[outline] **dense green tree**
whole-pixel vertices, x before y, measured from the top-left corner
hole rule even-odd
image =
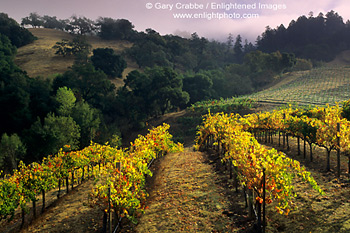
[[[48,28],[61,30],[63,31],[69,22],[69,20],[58,20],[56,16],[52,16],[45,15],[42,17],[43,23],[42,25],[44,28]]]
[[[169,68],[163,68],[157,67],[153,69],[148,69],[144,72],[151,78],[152,82],[149,93],[151,102],[154,103],[155,109],[159,109],[161,114],[163,114],[167,111],[173,108],[184,106],[188,103],[189,99],[189,93],[182,91],[183,85],[182,78],[173,70]],[[158,114],[158,111],[155,112]]]
[[[14,63],[13,60],[15,56],[17,51],[15,46],[11,44],[11,42],[7,36],[0,34],[0,74],[3,76],[7,76],[15,72],[20,71]]]
[[[38,115],[42,120],[47,114],[47,113],[53,110],[53,105],[51,96],[51,84],[49,80],[50,79],[30,78],[21,70],[15,65],[13,59],[15,55],[16,48],[12,45],[7,37],[0,34],[0,107],[2,110],[2,114],[0,114],[0,119],[3,124],[1,124],[0,131],[1,134],[5,132],[10,133],[18,133],[25,128],[29,127]]]
[[[99,110],[93,108],[87,103],[83,99],[78,102],[77,103],[76,98],[72,90],[66,87],[62,87],[57,90],[56,101],[60,104],[56,110],[59,116],[72,117],[75,123],[79,126],[80,132],[79,144],[81,148],[88,146],[95,137],[101,123]]]
[[[201,74],[202,74],[211,78],[213,84],[212,89],[212,98],[217,99],[218,99],[221,97],[228,97],[226,92],[225,90],[230,87],[228,87],[225,82],[225,72],[221,69],[217,69],[213,70],[203,70],[198,73]]]
[[[37,13],[36,12],[32,12],[28,17],[22,18],[22,20],[21,25],[23,26],[30,25],[34,28],[40,27],[43,26],[43,22],[44,23],[41,16]]]
[[[4,13],[0,13],[0,34],[2,34],[8,37],[13,45],[17,47],[19,47],[23,46],[32,42],[36,39],[27,29],[23,28],[13,19],[8,17],[8,15]]]
[[[64,86],[65,87],[60,87],[57,91],[56,96],[56,100],[59,104],[59,106],[57,110],[57,113],[61,116],[70,116],[72,113],[73,107],[74,107],[76,102],[76,98],[72,90]]]
[[[13,170],[17,168],[17,164],[19,160],[23,158],[26,152],[26,148],[17,134],[14,134],[9,136],[5,133],[4,133],[1,138],[0,145],[0,169],[4,171],[6,173],[12,173]]]
[[[78,17],[74,15],[70,18],[70,22],[67,25],[65,29],[71,33],[81,35],[90,34],[95,31],[95,22],[92,20],[85,17]]]
[[[242,37],[239,35],[237,35],[233,48],[234,53],[235,57],[237,63],[241,63],[242,62],[243,54]]]
[[[122,56],[116,54],[113,49],[107,48],[98,48],[93,50],[93,55],[91,58],[91,60],[96,70],[101,70],[110,77],[117,77],[121,78],[124,70],[127,66],[126,62]]]
[[[194,75],[185,75],[183,81],[183,90],[187,92],[190,95],[190,99],[189,104],[192,104],[199,101],[209,99],[213,97],[213,91],[212,86],[213,88],[213,83],[212,79],[208,76],[204,74],[196,74]]]
[[[28,148],[28,156],[27,160],[32,161],[39,160],[48,155],[57,153],[59,149],[64,147],[65,145],[69,145],[71,149],[78,149],[79,142],[80,136],[80,129],[77,123],[69,116],[57,116],[52,113],[50,113],[44,120],[42,124],[40,119],[38,119],[25,134],[26,143]]]
[[[337,53],[350,48],[350,30],[343,21],[342,17],[332,10],[325,15],[321,13],[317,16],[313,16],[313,13],[309,14],[309,17],[305,16],[301,16],[296,20],[292,20],[286,29],[283,24],[275,29],[267,27],[265,31],[257,41],[258,49],[264,52],[274,52],[278,50],[282,52],[293,53],[298,57],[321,61],[329,61],[333,59]]]
[[[120,40],[132,40],[135,34],[135,31],[133,30],[134,26],[131,22],[125,19],[115,19],[104,17],[100,17],[97,21],[96,26],[99,27],[99,35],[102,39],[113,40],[111,39]]]
[[[31,118],[31,113],[29,108],[30,100],[30,95],[28,91],[28,81],[27,77],[23,74],[19,73],[15,73],[8,76],[0,76],[0,109],[1,107],[0,121],[2,122],[0,128],[0,133],[13,133],[18,132],[24,128],[29,127]]]
[[[46,78],[38,77],[36,78],[30,78],[28,79],[29,87],[29,91],[30,99],[29,108],[31,112],[32,122],[34,122],[38,116],[41,120],[42,119],[50,112],[54,112],[56,108],[55,97],[51,94],[53,93],[52,86],[52,79],[50,78]]]
[[[53,89],[56,90],[61,87],[65,86],[73,90],[78,100],[82,100],[83,99],[88,102],[91,106],[100,110],[105,114],[109,114],[113,107],[112,105],[115,99],[115,86],[108,79],[106,75],[101,71],[96,71],[93,65],[89,63],[85,64],[80,64],[74,65],[71,69],[67,71],[63,74],[56,77],[53,83]]]
[[[83,101],[78,101],[75,105],[72,110],[72,114],[71,115],[74,120],[78,125],[80,128],[80,148],[83,148],[90,145],[90,142],[95,139],[101,123],[100,114],[98,110],[94,108],[93,108],[87,103]]]
[[[224,86],[222,92],[222,97],[229,97],[247,94],[253,91],[253,87],[251,79],[249,75],[250,73],[249,69],[245,65],[233,64],[226,67],[224,75],[225,79],[224,80]]]
[[[61,55],[65,57],[66,56],[74,55],[77,56],[82,55],[86,62],[88,54],[89,54],[91,47],[91,46],[87,41],[85,36],[77,36],[75,37],[74,37],[72,41],[71,41],[64,39],[63,38],[61,42],[56,42],[56,43],[52,48],[56,49],[55,55],[56,54]]]
[[[142,43],[134,45],[133,47],[128,50],[128,56],[129,56],[136,61],[136,62],[140,68],[144,67],[165,66],[171,66],[171,63],[169,62],[167,53],[164,51],[164,47],[162,45],[154,43],[154,42],[150,40],[147,40]]]
[[[146,68],[144,74],[138,71],[134,71],[128,74],[124,88],[118,91],[118,98],[123,107],[124,111],[128,116],[133,117],[132,123],[136,123],[145,120],[149,117],[160,115],[172,109],[185,106],[189,102],[189,97],[188,93],[182,90],[183,85],[181,76],[176,73],[173,69],[165,67],[155,67],[153,68]]]

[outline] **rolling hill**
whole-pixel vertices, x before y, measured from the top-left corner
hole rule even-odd
[[[20,67],[27,72],[30,77],[35,77],[39,76],[44,77],[48,77],[56,74],[65,72],[69,67],[73,65],[74,59],[73,57],[63,57],[55,54],[55,49],[51,48],[55,45],[55,43],[64,39],[73,40],[73,35],[58,30],[41,28],[33,28],[28,30],[39,39],[30,44],[19,48],[14,62]],[[110,41],[103,40],[96,36],[87,36],[88,43],[92,45],[92,49],[101,48],[113,48],[117,54],[121,53],[124,49],[132,47],[131,43],[124,41],[108,40]],[[137,65],[127,59],[128,67],[123,73],[123,77],[132,70],[137,69]],[[123,83],[121,79],[117,79],[112,81],[117,85],[122,85]]]
[[[293,103],[297,103],[300,105],[323,105],[328,104],[333,105],[337,102],[341,102],[350,99],[350,66],[325,66],[324,67],[316,68],[309,71],[302,71],[285,74],[278,83],[266,89],[247,96],[246,97],[254,99],[260,102],[278,103],[282,104]]]
[[[316,105],[333,104],[350,98],[350,51],[342,51],[334,60],[323,67],[314,69],[310,71],[302,71],[285,74],[274,84],[259,92],[246,96],[246,97],[254,99],[260,102],[279,103],[283,104],[296,102],[302,105]],[[56,42],[66,39],[72,40],[73,36],[68,33],[52,29],[37,28],[29,29],[38,39],[33,43],[19,48],[15,60],[16,64],[26,71],[31,77],[35,77],[39,76],[46,77],[65,72],[74,63],[74,58],[55,55],[55,49],[52,48]],[[132,46],[131,42],[113,40],[109,41],[103,40],[96,36],[87,36],[88,42],[92,45],[92,49],[99,48],[112,48],[118,53]],[[128,66],[123,75],[123,79],[130,71],[138,68],[134,62],[127,60]],[[122,79],[116,79],[111,81],[117,86],[123,85]]]

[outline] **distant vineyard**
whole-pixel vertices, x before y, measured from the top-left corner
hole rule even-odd
[[[295,102],[301,105],[322,105],[329,104],[333,105],[334,103],[344,101],[350,98],[350,67],[324,67],[315,69],[308,72],[297,72],[288,77],[287,77],[278,84],[265,90],[247,96],[247,98],[255,99],[257,101],[263,101],[281,103],[291,103]]]
[[[198,113],[202,114],[206,114],[208,112],[208,108],[212,113],[221,112],[231,112],[239,110],[249,109],[253,107],[256,103],[254,101],[248,98],[236,98],[231,98],[225,99],[221,98],[220,100],[213,100],[201,101],[194,104],[190,107],[189,106],[189,110]]]

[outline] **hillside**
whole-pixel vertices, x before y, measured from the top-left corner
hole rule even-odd
[[[285,104],[290,103],[297,103],[300,105],[322,105],[329,104],[333,105],[336,102],[344,101],[350,98],[349,90],[350,84],[350,67],[329,66],[313,69],[308,71],[288,73],[283,76],[278,83],[264,90],[247,96],[246,97],[255,99],[260,102],[279,103]]]
[[[34,77],[38,76],[47,77],[55,74],[64,72],[74,63],[74,57],[64,57],[55,55],[55,49],[51,48],[55,45],[55,43],[64,39],[72,40],[74,38],[71,34],[57,30],[41,28],[33,28],[28,30],[39,39],[30,44],[19,48],[15,59],[15,63],[28,73],[29,76]],[[92,44],[92,49],[101,48],[113,48],[117,53],[121,53],[125,49],[131,47],[131,43],[124,41],[117,41],[113,40],[109,41],[103,40],[95,36],[87,36],[88,43]],[[136,65],[128,60],[128,67],[124,72],[123,76],[125,77],[130,70],[137,69]],[[121,83],[119,79],[116,84]]]
[[[345,50],[347,51],[342,51],[342,52],[338,54],[334,60],[328,63],[329,65],[336,66],[341,66],[350,65],[350,50]]]

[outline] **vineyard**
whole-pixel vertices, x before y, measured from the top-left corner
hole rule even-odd
[[[131,145],[129,149],[120,149],[107,145],[92,144],[80,151],[74,151],[68,152],[69,146],[63,149],[56,156],[49,156],[40,163],[34,163],[27,165],[21,162],[17,170],[13,171],[13,175],[6,175],[0,182],[0,216],[1,220],[13,217],[17,208],[20,207],[22,211],[22,226],[29,208],[28,205],[32,201],[34,217],[36,216],[36,203],[38,195],[42,194],[43,212],[45,208],[45,193],[57,187],[59,188],[58,198],[60,197],[61,187],[64,180],[68,193],[70,181],[73,189],[73,184],[90,177],[94,177],[95,183],[90,195],[91,200],[90,204],[94,206],[98,205],[101,209],[101,213],[105,213],[105,219],[111,219],[112,213],[120,218],[126,217],[132,221],[135,221],[135,217],[138,213],[142,212],[145,207],[144,203],[147,196],[145,189],[145,175],[153,175],[149,169],[149,165],[154,159],[163,155],[169,152],[180,151],[183,149],[182,145],[173,143],[171,139],[172,136],[168,133],[169,125],[163,123],[163,125],[153,129],[145,136],[139,136]]]
[[[311,71],[297,72],[285,75],[281,82],[265,90],[247,96],[247,98],[255,99],[256,101],[260,101],[276,103],[297,103],[301,105],[318,105],[335,104],[333,103],[344,101],[350,98],[349,90],[350,86],[350,67],[322,67],[320,68],[312,69]]]
[[[52,190],[58,188],[58,198],[63,195],[63,189],[73,189],[73,185],[88,179],[94,180],[89,196],[89,205],[100,208],[105,232],[112,232],[122,219],[131,223],[140,222],[135,227],[136,232],[148,231],[161,232],[170,229],[182,232],[203,232],[207,229],[228,231],[250,232],[246,227],[254,227],[250,220],[256,218],[256,229],[267,232],[292,232],[298,229],[302,232],[321,231],[326,227],[331,231],[345,232],[350,229],[346,222],[338,223],[346,213],[348,185],[345,180],[348,173],[344,160],[349,159],[350,122],[346,119],[349,102],[344,102],[342,108],[338,105],[312,108],[295,108],[290,106],[269,112],[252,113],[243,116],[232,113],[209,113],[203,116],[202,122],[198,126],[195,149],[205,150],[220,162],[224,168],[224,178],[218,178],[216,172],[212,171],[209,165],[204,165],[208,159],[204,153],[194,152],[172,153],[157,172],[158,186],[150,195],[146,188],[146,175],[152,175],[150,165],[153,160],[169,152],[183,151],[182,145],[174,143],[168,131],[169,125],[165,124],[151,130],[144,136],[139,135],[131,144],[129,148],[121,149],[106,145],[93,144],[79,151],[69,151],[69,146],[64,147],[57,155],[45,157],[42,162],[26,165],[21,162],[18,169],[0,181],[1,219],[11,219],[17,211],[22,211],[22,224],[29,210],[34,213],[40,197],[43,212],[45,208],[45,195]],[[234,210],[223,197],[222,188],[233,197],[230,205],[237,205]],[[310,173],[310,165],[312,161],[325,172],[322,176],[312,168]],[[263,144],[267,144],[273,147],[283,146],[287,154],[293,151],[291,156]],[[306,227],[302,222],[312,218],[315,224]],[[220,189],[214,181],[219,179],[226,180]],[[198,106],[199,109],[209,106],[215,106],[215,103],[209,102]],[[339,197],[336,202],[338,215],[330,204]],[[221,107],[236,108],[232,105],[223,103]],[[242,100],[243,105],[254,104],[248,100]],[[187,123],[193,118],[183,118],[182,123]],[[292,222],[292,227],[286,222]],[[233,214],[237,210],[242,212]]]
[[[238,114],[230,114],[218,113],[214,115],[210,113],[205,116],[202,124],[199,129],[195,148],[204,150],[215,149],[222,161],[230,167],[230,177],[234,176],[234,182],[237,190],[239,184],[243,186],[248,199],[252,199],[256,206],[258,224],[264,231],[265,221],[265,205],[277,201],[274,206],[278,213],[288,215],[291,209],[296,209],[294,203],[298,193],[294,192],[294,184],[301,178],[322,195],[324,194],[309,172],[296,161],[273,149],[267,149],[259,144],[257,139],[269,143],[273,142],[274,135],[278,135],[279,144],[281,144],[281,135],[283,139],[283,145],[289,146],[290,137],[297,138],[298,154],[301,154],[300,140],[304,140],[304,158],[305,158],[306,144],[309,144],[310,160],[313,161],[313,146],[324,147],[326,151],[325,170],[330,172],[330,154],[333,150],[337,151],[337,163],[336,176],[340,177],[341,156],[346,155],[349,159],[350,123],[343,115],[343,111],[337,104],[336,106],[318,107],[308,110],[290,108],[255,114],[250,114],[242,117]]]

